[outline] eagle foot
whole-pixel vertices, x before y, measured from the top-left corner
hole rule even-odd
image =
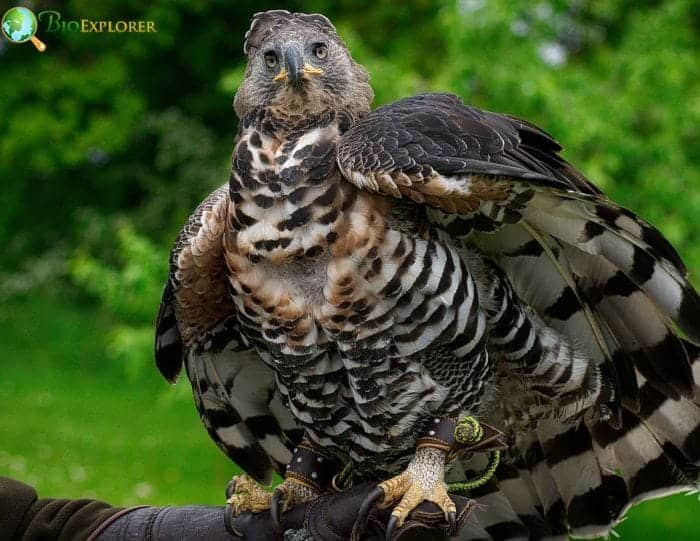
[[[276,487],[274,492],[267,492],[249,476],[244,474],[233,477],[226,488],[227,504],[233,516],[237,516],[245,512],[257,513],[269,510],[285,512],[292,506],[309,501],[318,496],[318,492],[304,484],[290,478],[286,478],[283,483]],[[278,509],[273,510],[274,506]]]
[[[247,512],[258,513],[270,509],[272,501],[272,493],[267,492],[251,478],[244,474],[242,475],[234,476],[228,485],[226,491],[227,501],[226,503],[231,515],[238,516],[242,513]]]
[[[271,514],[272,522],[276,532],[281,533],[281,527],[280,514],[285,512],[293,506],[316,498],[319,493],[310,487],[291,478],[286,478],[283,483],[276,487],[272,493],[266,491],[250,477],[244,474],[233,477],[226,489],[226,524],[228,531],[238,536],[239,534],[232,520],[245,512],[258,513],[269,510]]]
[[[424,501],[434,502],[444,513],[446,519],[450,525],[449,535],[454,535],[456,528],[456,506],[448,494],[446,484],[441,480],[436,482],[432,488],[427,488],[418,480],[412,479],[409,472],[405,471],[401,474],[380,484],[378,488],[383,491],[382,499],[376,504],[381,508],[386,508],[392,505],[395,501],[400,500],[393,510],[386,531],[386,540],[391,539],[394,529],[402,526],[411,511]]]
[[[398,502],[393,509],[386,530],[386,540],[391,539],[395,529],[402,526],[410,513],[424,501],[432,502],[440,508],[449,524],[449,530],[448,535],[455,535],[457,527],[457,510],[455,504],[448,494],[447,487],[444,481],[444,474],[446,453],[438,449],[425,447],[419,448],[405,471],[398,475],[381,483],[365,498],[358,513],[355,528],[357,534],[363,530],[372,507],[376,505],[379,509],[386,509]]]
[[[313,488],[291,477],[286,477],[283,483],[276,487],[272,495],[270,509],[274,529],[278,533],[282,533],[280,514],[285,512],[295,505],[307,502],[317,498],[320,493]]]

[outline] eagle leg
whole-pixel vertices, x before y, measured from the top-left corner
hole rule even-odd
[[[230,514],[235,517],[246,512],[257,513],[270,510],[274,518],[280,511],[284,512],[294,505],[314,499],[319,493],[310,487],[292,478],[287,478],[272,492],[265,491],[258,483],[248,476],[244,474],[236,476],[230,481],[226,491],[228,509]]]
[[[378,508],[387,508],[398,502],[393,509],[386,530],[386,538],[391,539],[394,529],[401,527],[410,513],[424,501],[433,502],[442,510],[450,526],[450,536],[456,532],[456,506],[448,494],[444,479],[447,451],[430,447],[419,447],[406,469],[400,474],[379,484],[375,490],[367,496],[361,507],[357,518],[356,529],[362,530],[372,506],[376,504]]]
[[[358,539],[364,530],[371,509],[375,506],[384,509],[388,508],[398,501],[387,524],[386,535],[387,540],[391,538],[395,529],[402,526],[411,512],[424,501],[431,502],[439,507],[449,524],[449,536],[456,535],[457,525],[456,505],[448,493],[448,488],[444,480],[446,463],[460,453],[498,451],[506,448],[505,436],[500,430],[479,421],[474,417],[467,415],[458,420],[453,418],[435,418],[425,436],[418,439],[416,451],[404,472],[379,484],[364,500],[359,510],[353,530],[353,539]],[[496,461],[491,470],[478,481],[487,480],[492,475],[498,462],[496,452]]]
[[[320,492],[293,478],[285,478],[284,482],[276,487],[272,495],[270,510],[273,526],[276,533],[282,534],[281,520],[280,515],[288,510],[295,505],[313,500],[319,496]]]
[[[401,527],[411,511],[424,501],[434,502],[444,512],[446,520],[450,523],[450,536],[456,529],[456,506],[448,494],[444,478],[447,453],[442,450],[429,447],[422,447],[417,449],[416,453],[404,472],[379,484],[378,488],[382,489],[383,495],[377,504],[378,508],[388,508],[398,500],[398,504],[393,508],[386,532],[386,538],[390,540],[395,527]]]

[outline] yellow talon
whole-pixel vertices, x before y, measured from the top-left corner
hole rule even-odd
[[[436,484],[429,496],[425,499],[434,503],[445,513],[445,517],[448,523],[450,519],[449,516],[452,512],[456,514],[456,506],[454,502],[448,494],[446,484],[441,482]]]
[[[411,477],[408,471],[404,471],[404,472],[394,477],[383,482],[378,485],[383,491],[383,499],[376,505],[380,508],[386,508],[392,505],[397,500],[403,496],[409,488],[411,484]]]
[[[411,511],[419,505],[426,497],[424,490],[419,484],[412,484],[403,496],[401,500],[392,511],[391,515],[396,518],[396,526],[401,527]]]
[[[272,494],[263,490],[255,481],[246,475],[241,475],[234,478],[235,482],[234,493],[228,498],[226,503],[231,505],[233,510],[234,515],[238,516],[241,513],[249,511],[255,513],[261,512],[270,509],[272,498]]]
[[[421,484],[413,480],[409,472],[405,471],[400,474],[379,484],[384,494],[382,499],[376,504],[378,508],[386,508],[391,506],[395,501],[400,500],[390,514],[396,519],[396,527],[401,527],[410,513],[424,501],[430,501],[434,503],[444,512],[446,520],[450,520],[449,515],[456,512],[456,506],[448,494],[446,484],[439,480],[430,491],[425,490]]]

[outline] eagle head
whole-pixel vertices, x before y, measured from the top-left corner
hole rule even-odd
[[[345,44],[338,35],[335,28],[325,16],[318,14],[291,13],[282,9],[255,14],[245,38],[244,53],[249,57],[244,79],[235,97],[234,107],[240,119],[255,108],[275,107],[282,112],[295,115],[314,114],[329,111],[343,113],[353,118],[357,118],[369,112],[373,94],[366,70],[353,60]]]

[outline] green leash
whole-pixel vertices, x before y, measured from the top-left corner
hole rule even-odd
[[[475,445],[477,443],[482,439],[484,433],[480,423],[477,419],[471,416],[465,416],[460,419],[456,425],[454,432],[455,441],[460,444],[467,446]]]
[[[489,453],[489,460],[486,469],[479,475],[463,482],[448,483],[448,493],[464,494],[487,483],[493,476],[500,462],[500,450],[496,450]]]
[[[495,450],[490,452],[488,462],[485,470],[477,476],[462,482],[457,482],[448,484],[448,492],[460,494],[464,494],[469,491],[482,486],[488,482],[493,476],[500,462],[500,450]],[[455,441],[462,445],[469,446],[477,444],[483,438],[484,432],[478,420],[471,416],[465,416],[460,419],[456,425],[454,433]]]
[[[340,492],[349,488],[352,486],[352,461],[348,461],[345,465],[341,472],[334,477],[332,481],[333,486],[336,491]]]

